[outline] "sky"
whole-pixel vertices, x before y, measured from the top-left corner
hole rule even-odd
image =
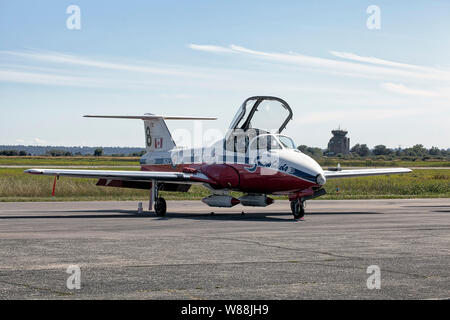
[[[271,95],[283,98],[293,108],[294,116],[284,133],[293,137],[296,143],[325,148],[331,136],[331,130],[340,127],[348,130],[351,144],[364,143],[371,147],[382,144],[392,147],[407,147],[420,143],[427,147],[450,148],[450,1],[243,1],[44,1],[0,1],[0,144],[87,146],[144,146],[144,125],[138,120],[87,119],[83,114],[139,115],[146,113],[173,115],[218,117],[218,121],[167,121],[169,128],[176,133],[195,136],[195,132],[225,132],[239,106],[248,96]],[[71,4],[79,7],[79,16],[70,8]],[[379,12],[368,10],[375,5]]]

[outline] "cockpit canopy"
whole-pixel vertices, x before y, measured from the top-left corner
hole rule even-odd
[[[292,118],[293,114],[292,110],[288,104],[280,98],[268,96],[257,96],[246,99],[239,109],[231,123],[229,131],[226,137],[226,149],[230,151],[239,152],[247,152],[250,142],[261,135],[261,139],[257,139],[257,148],[261,149],[260,144],[263,143],[269,148],[275,149],[290,148],[295,148],[295,145],[291,139],[285,136],[278,136],[283,130]],[[258,142],[264,138],[268,141],[265,142]],[[272,132],[275,136],[270,135]]]
[[[296,149],[296,146],[293,140],[289,137],[283,135],[275,134],[263,134],[257,136],[250,141],[249,146],[249,151],[260,150],[267,150],[267,151],[279,149]]]
[[[267,132],[276,133],[281,133],[291,119],[293,114],[289,105],[283,100],[277,97],[265,96],[257,96],[246,99],[239,109],[230,125],[230,130],[241,129],[245,131],[249,129],[256,129]]]

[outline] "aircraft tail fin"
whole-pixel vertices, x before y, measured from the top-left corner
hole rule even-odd
[[[145,135],[145,139],[146,147],[147,152],[162,151],[167,151],[173,149],[176,145],[165,122],[163,118],[158,118],[154,119],[144,120]]]

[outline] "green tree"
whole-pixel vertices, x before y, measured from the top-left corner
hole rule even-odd
[[[374,147],[373,151],[372,151],[374,155],[388,155],[392,153],[393,152],[392,149],[390,149],[383,145],[378,145]]]
[[[357,144],[353,146],[350,151],[351,153],[356,154],[362,157],[365,157],[369,155],[370,154],[370,150],[366,144]]]
[[[427,154],[427,149],[421,144],[417,144],[412,147],[412,148],[417,156],[423,156]]]
[[[306,151],[308,147],[309,146],[304,145],[300,145],[296,148],[299,150],[304,153],[306,153]]]
[[[103,149],[99,147],[100,148],[96,148],[94,152],[94,156],[102,156],[103,154]]]
[[[301,145],[297,147],[297,149],[306,154],[315,157],[319,157],[323,156],[323,152],[321,148],[315,147],[309,147],[305,145]]]
[[[18,156],[19,154],[20,153],[16,150],[2,150],[1,152],[0,150],[0,155],[11,156]]]
[[[48,155],[49,155],[53,157],[62,156],[66,156],[67,154],[67,152],[63,150],[57,149],[49,149],[51,150],[47,150],[45,154]]]
[[[441,155],[441,150],[438,148],[433,146],[433,147],[430,148],[428,152],[430,154],[428,155],[437,156]]]

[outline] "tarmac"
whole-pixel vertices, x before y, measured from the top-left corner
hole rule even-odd
[[[316,200],[308,202],[305,221],[293,221],[288,201],[276,201],[273,205],[263,208],[244,207],[240,205],[226,209],[210,208],[198,201],[168,201],[168,214],[162,219],[151,213],[137,214],[138,202],[48,202],[0,203],[0,299],[449,299],[450,293],[450,199],[406,199],[402,200]],[[66,270],[72,265],[79,266],[80,273],[71,276]],[[79,275],[80,289],[73,288],[73,282],[67,279]],[[379,282],[379,289],[373,288]]]

